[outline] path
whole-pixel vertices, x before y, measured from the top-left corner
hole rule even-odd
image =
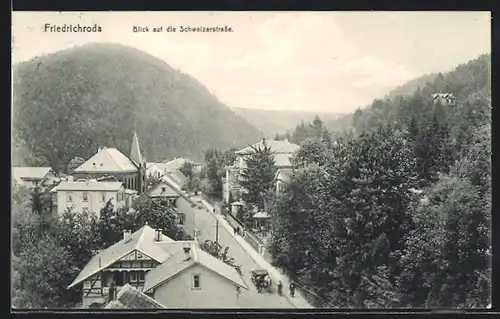
[[[242,290],[239,299],[238,308],[313,308],[303,297],[297,289],[294,298],[289,296],[289,279],[274,267],[245,240],[238,235],[235,235],[233,229],[225,219],[219,214],[213,214],[214,207],[199,196],[191,196],[189,200],[195,203],[203,202],[202,209],[197,206],[193,207],[189,205],[183,205],[182,212],[187,215],[188,220],[192,218],[195,222],[194,227],[200,231],[199,238],[200,242],[208,239],[212,240],[216,240],[216,222],[219,221],[218,234],[218,240],[221,245],[230,247],[228,252],[230,256],[235,258],[235,263],[240,265],[244,281],[246,282],[249,290]],[[252,282],[250,273],[252,269],[262,268],[267,269],[274,284],[281,280],[283,284],[283,296],[279,296],[275,291],[272,293],[258,293],[255,286]],[[186,194],[175,181],[169,179],[169,182],[181,192]],[[182,196],[185,200],[188,196]]]
[[[289,290],[288,289],[290,283],[289,279],[273,266],[260,254],[244,239],[237,235],[234,235],[233,229],[225,219],[219,214],[210,213],[213,211],[213,206],[198,196],[193,196],[192,199],[198,201],[202,201],[209,211],[203,210],[205,214],[209,214],[218,220],[221,227],[219,227],[219,234],[221,228],[225,229],[228,234],[238,243],[237,245],[242,248],[255,264],[260,265],[257,267],[267,269],[274,283],[276,283],[280,280],[282,281],[284,288],[284,294],[290,303],[296,308],[313,308],[296,289],[295,297],[291,298],[288,294]],[[233,246],[230,246],[230,253]]]

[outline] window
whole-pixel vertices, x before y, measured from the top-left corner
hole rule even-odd
[[[71,193],[67,193],[67,202],[72,202],[72,200],[73,194]]]
[[[144,271],[140,271],[139,274],[139,280],[140,282],[144,282],[145,280],[145,273]]]
[[[136,271],[131,271],[130,274],[130,282],[136,282],[137,280],[137,275]]]
[[[193,276],[193,289],[201,289],[200,280],[200,275],[198,274],[194,275]]]
[[[86,207],[83,207],[82,210],[83,213],[88,213],[89,211],[90,210]]]
[[[166,192],[166,187],[162,187],[162,193]]]
[[[106,202],[106,196],[104,192],[102,192],[101,195],[101,202]]]
[[[86,202],[88,201],[88,193],[87,192],[83,192],[83,201]]]

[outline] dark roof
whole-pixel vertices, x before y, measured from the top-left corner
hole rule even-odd
[[[110,302],[105,308],[110,309],[159,309],[166,308],[155,300],[134,288],[131,285],[127,284],[121,288],[117,295],[117,299]]]

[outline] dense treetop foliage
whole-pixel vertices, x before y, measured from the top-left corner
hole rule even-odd
[[[135,211],[115,211],[110,202],[101,210],[99,219],[94,213],[66,212],[60,217],[48,219],[44,216],[45,206],[37,205],[39,195],[22,187],[14,187],[12,215],[13,219],[12,237],[13,241],[12,278],[12,306],[16,308],[30,309],[39,308],[77,308],[82,298],[81,285],[72,289],[67,288],[96,252],[106,248],[122,239],[124,230],[135,231],[147,224],[154,228],[161,228],[164,234],[175,240],[188,239],[177,223],[175,208],[159,201],[142,197],[134,203]]]
[[[134,124],[141,143],[141,148],[148,161],[163,160],[180,156],[202,160],[203,152],[208,148],[224,149],[244,146],[259,139],[262,135],[259,131],[220,102],[197,80],[171,67],[163,61],[133,48],[115,44],[89,44],[40,57],[15,65],[13,73],[14,93],[13,99],[14,111],[15,155],[30,155],[29,164],[43,162],[63,171],[74,157],[88,158],[101,146],[116,147],[125,154],[129,154]]]
[[[431,76],[432,80],[409,95],[374,101],[369,109],[357,111],[353,116],[353,130],[334,137],[334,142],[311,134],[314,124],[298,126],[294,133],[299,136],[303,127],[310,131],[294,159],[296,171],[283,194],[276,199],[271,211],[273,218],[273,242],[271,248],[276,264],[284,268],[303,285],[311,288],[332,305],[339,307],[386,308],[411,307],[485,307],[490,303],[491,257],[491,95],[489,55],[484,55],[448,73]],[[432,93],[451,93],[457,98],[454,105],[433,104]]]

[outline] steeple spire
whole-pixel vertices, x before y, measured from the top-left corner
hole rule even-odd
[[[139,145],[139,143],[137,135],[135,128],[135,124],[134,126],[134,131],[132,143],[131,152],[129,158],[133,161],[138,165],[142,165],[143,163],[143,157],[142,157]]]

